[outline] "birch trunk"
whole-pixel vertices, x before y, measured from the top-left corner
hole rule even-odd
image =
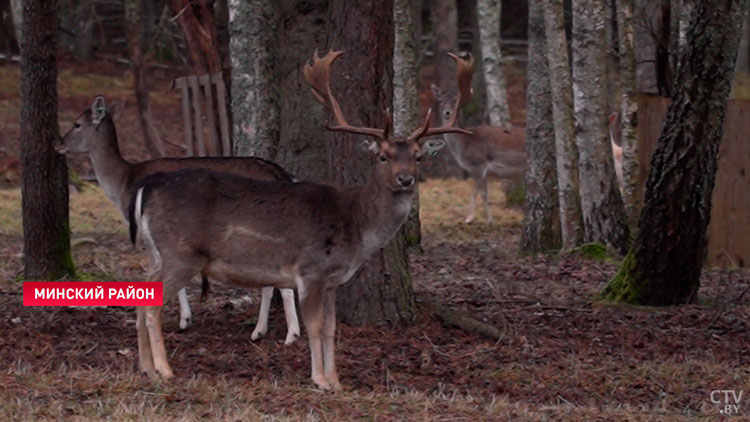
[[[418,89],[417,85],[418,77],[418,42],[417,21],[419,14],[414,0],[393,0],[394,49],[393,62],[393,128],[395,134],[407,136],[410,131],[419,126],[419,118]],[[408,246],[419,246],[421,242],[421,226],[419,216],[419,195],[417,190],[408,219],[402,228]]]
[[[631,230],[635,230],[642,203],[642,198],[637,131],[637,119],[638,103],[636,83],[636,63],[635,59],[633,23],[634,9],[633,0],[617,0],[617,10],[620,62],[621,106],[620,130],[623,153],[623,178],[624,182],[623,191],[623,200],[628,220],[628,225]]]
[[[577,142],[579,154],[579,177],[585,241],[590,242],[600,242],[613,247],[622,254],[627,250],[628,232],[622,201],[614,172],[614,165],[607,127],[604,46],[604,3],[598,0],[573,0],[573,79],[574,105],[577,133]]]
[[[500,25],[501,13],[501,0],[477,0],[477,9],[482,59],[482,67],[486,86],[487,112],[490,124],[494,126],[510,126],[510,119],[505,78],[503,71],[502,61]]]
[[[545,2],[544,14],[547,49],[547,61],[549,67],[555,138],[557,176],[562,244],[563,249],[572,249],[583,241],[583,231],[579,192],[578,165],[578,155],[575,134],[571,72],[568,55],[568,48],[563,5],[563,0],[550,0]]]
[[[553,125],[549,118],[553,111],[551,98],[549,69],[547,64],[544,28],[543,0],[529,0],[529,6],[527,88],[527,120],[526,135],[527,161],[526,184],[526,213],[522,238],[522,247],[526,252],[537,253],[559,248],[560,240],[560,230],[558,212],[557,178],[555,152],[555,137]]]
[[[257,156],[270,159],[274,156],[280,129],[278,87],[276,67],[276,57],[278,53],[278,23],[277,6],[275,0],[260,0],[248,2],[240,0],[230,0],[228,4],[230,19],[230,57],[232,66],[231,85],[231,101],[234,154],[238,156]]]
[[[707,249],[707,227],[709,222],[719,147],[723,136],[724,119],[736,60],[743,13],[748,5],[746,0],[707,0],[695,3],[691,24],[687,32],[687,50],[680,58],[675,95],[668,109],[667,116],[652,159],[652,165],[646,186],[646,203],[640,217],[636,240],[618,273],[605,289],[603,295],[607,300],[622,301],[642,305],[672,305],[696,302],[700,276]]]

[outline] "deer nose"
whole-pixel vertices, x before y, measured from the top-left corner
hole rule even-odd
[[[449,110],[445,110],[443,113],[445,117],[450,117],[451,113],[451,111]]]
[[[414,177],[410,175],[397,175],[397,180],[400,186],[407,188],[412,186],[413,184],[414,186]]]

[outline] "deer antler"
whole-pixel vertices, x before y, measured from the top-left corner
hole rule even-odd
[[[324,57],[320,58],[316,48],[311,64],[307,62],[303,68],[303,73],[306,80],[310,85],[313,94],[317,101],[330,111],[334,116],[336,126],[328,126],[328,130],[360,134],[376,137],[385,140],[387,135],[385,130],[373,128],[350,126],[346,121],[339,105],[337,101],[330,91],[330,68],[334,61],[345,53],[342,51],[329,51]]]

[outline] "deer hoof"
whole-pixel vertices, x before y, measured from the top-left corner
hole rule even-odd
[[[313,376],[312,379],[316,386],[322,390],[327,391],[331,391],[332,387],[325,378],[326,377],[320,376]]]
[[[299,333],[292,332],[288,332],[287,336],[285,340],[285,345],[290,345],[296,341],[299,337]]]
[[[266,334],[265,331],[261,330],[260,330],[256,328],[251,335],[251,340],[254,341],[255,341]]]
[[[188,328],[191,324],[191,317],[182,317],[180,318],[180,322],[179,324],[180,330],[184,330]]]
[[[472,223],[474,219],[474,216],[469,216],[465,219],[465,223]]]

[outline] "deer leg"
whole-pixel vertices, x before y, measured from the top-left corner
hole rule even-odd
[[[335,341],[336,317],[335,304],[335,287],[325,291],[324,302],[323,340],[322,344],[323,350],[324,366],[325,376],[330,385],[333,390],[338,391],[342,389],[339,379],[335,363],[335,355],[334,351]]]
[[[318,387],[324,390],[330,390],[331,386],[328,382],[323,372],[323,362],[321,338],[321,333],[323,322],[323,290],[315,283],[305,286],[304,282],[299,276],[297,282],[301,310],[303,319],[308,335],[311,357],[311,379]]]
[[[181,330],[183,330],[190,326],[191,322],[192,316],[190,305],[187,297],[186,288],[179,289],[178,295],[180,310],[180,319],[179,326]]]
[[[141,371],[147,374],[150,378],[154,379],[156,375],[153,358],[151,350],[149,336],[146,325],[145,307],[136,307],[137,318],[136,321],[136,325],[138,336],[138,346],[139,366]]]
[[[488,187],[487,176],[486,171],[481,180],[478,181],[479,190],[482,196],[486,216],[486,220],[488,223],[492,221],[492,216],[488,196]]]
[[[300,330],[299,323],[296,311],[294,296],[294,291],[291,289],[280,289],[280,293],[283,301],[283,306],[288,330],[284,345],[288,345],[294,342],[300,335]]]
[[[153,356],[153,364],[157,373],[161,374],[161,376],[167,379],[172,378],[174,375],[168,363],[164,339],[162,329],[162,316],[163,306],[149,306],[145,308],[145,324],[148,331],[151,349]]]
[[[470,199],[469,212],[467,217],[465,220],[466,223],[470,223],[474,220],[475,216],[476,201],[476,197],[478,193],[478,185],[477,178],[473,176],[474,185],[473,183],[473,188]]]
[[[264,287],[262,290],[261,304],[257,324],[251,336],[251,340],[255,341],[256,340],[267,333],[268,325],[268,320],[270,305],[273,293],[273,287]]]

